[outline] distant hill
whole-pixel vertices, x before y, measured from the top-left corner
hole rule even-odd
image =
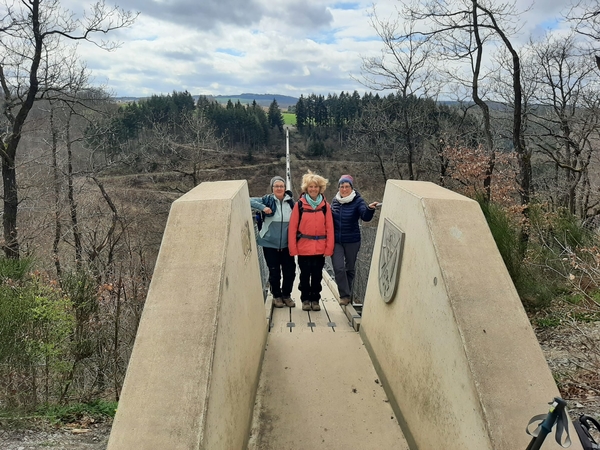
[[[208,99],[216,101],[221,104],[226,104],[230,99],[234,104],[239,100],[243,105],[250,104],[254,101],[260,106],[269,107],[273,100],[275,99],[281,110],[285,110],[290,106],[295,106],[298,101],[298,98],[277,94],[262,94],[244,93],[239,95],[205,95]],[[120,103],[128,103],[142,100],[149,97],[115,97],[114,100]],[[196,102],[201,95],[192,95],[192,96]]]
[[[288,106],[296,105],[298,98],[277,94],[262,94],[244,93],[239,95],[215,95],[217,96],[206,95],[207,98],[215,100],[220,103],[225,104],[230,100],[235,104],[238,100],[243,104],[251,104],[254,100],[260,106],[268,107],[272,102],[274,98],[281,109],[287,109]],[[193,96],[197,101],[198,95]]]

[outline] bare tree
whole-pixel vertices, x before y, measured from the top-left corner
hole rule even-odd
[[[403,22],[402,26],[399,20],[385,20],[379,17],[374,7],[371,17],[371,25],[379,35],[383,44],[383,48],[380,56],[363,58],[362,67],[362,77],[359,81],[366,86],[378,90],[386,90],[393,89],[397,92],[396,96],[398,111],[398,117],[391,117],[399,137],[400,151],[405,152],[408,172],[408,179],[415,180],[417,175],[414,166],[423,129],[424,113],[420,103],[416,99],[437,94],[432,90],[438,86],[434,81],[431,59],[432,50],[429,42],[421,39],[416,39],[414,32],[415,21]]]
[[[173,172],[180,174],[182,179],[191,181],[192,187],[197,186],[202,181],[201,172],[205,169],[212,166],[223,155],[222,150],[223,138],[218,137],[213,123],[200,111],[187,111],[179,116],[177,123],[153,123],[151,128],[145,131],[139,141],[137,152],[139,159],[159,170]],[[189,188],[173,187],[175,191],[187,191]]]
[[[70,12],[62,7],[59,0],[32,0],[16,2],[5,0],[1,2],[7,12],[0,22],[0,85],[2,89],[1,107],[7,130],[1,137],[0,155],[2,160],[2,171],[4,199],[3,230],[5,255],[11,258],[19,258],[19,244],[17,232],[18,192],[15,161],[25,122],[35,102],[40,99],[68,93],[71,88],[68,77],[69,71],[64,69],[65,51],[68,55],[69,42],[90,41],[107,50],[116,49],[116,44],[102,40],[98,42],[93,39],[96,34],[103,35],[113,30],[130,26],[137,15],[119,8],[108,8],[103,1],[94,4],[90,14],[78,19]]]
[[[573,23],[574,23],[576,32],[593,40],[600,41],[600,8],[597,2],[592,0],[582,0],[575,3],[570,9],[567,15],[567,19]]]
[[[595,0],[581,0],[572,5],[566,17],[573,25],[576,33],[584,37],[589,39],[593,42],[600,43],[600,8]],[[590,53],[598,69],[600,69],[600,63],[599,48],[595,52]]]
[[[384,182],[391,178],[403,178],[400,162],[398,158],[399,151],[398,134],[399,125],[398,120],[394,118],[392,113],[386,110],[379,105],[370,104],[362,113],[359,119],[355,121],[352,129],[351,140],[353,147],[358,153],[366,155],[369,159],[374,158],[379,166]]]
[[[530,145],[551,161],[554,170],[553,195],[556,199],[555,205],[567,208],[572,214],[580,213],[582,218],[586,218],[587,212],[582,204],[578,205],[577,193],[581,191],[582,182],[586,179],[588,170],[595,147],[594,143],[600,132],[600,101],[598,96],[600,88],[595,72],[595,64],[588,57],[589,51],[578,46],[574,34],[563,38],[555,38],[549,37],[533,45],[529,64],[538,68],[532,99],[536,106],[530,109],[529,115],[532,125],[530,133]]]
[[[515,7],[515,3],[505,3],[498,5],[486,0],[462,0],[457,2],[447,3],[428,1],[414,5],[405,5],[403,14],[411,20],[425,25],[425,29],[417,29],[411,33],[415,38],[427,41],[434,45],[438,52],[438,57],[451,62],[468,61],[470,65],[472,93],[473,100],[480,108],[483,115],[486,146],[490,151],[489,169],[490,177],[494,166],[494,149],[488,103],[480,94],[480,84],[484,78],[482,71],[482,63],[484,55],[484,44],[500,43],[511,55],[511,63],[513,98],[512,143],[518,158],[520,169],[519,179],[521,204],[528,205],[531,195],[531,155],[526,147],[523,135],[521,68],[520,58],[510,39],[511,34],[517,31],[515,24],[519,13]]]
[[[419,97],[424,96],[436,96],[438,87],[434,76],[432,60],[433,50],[429,41],[415,38],[415,21],[401,21],[397,19],[384,19],[378,16],[374,8],[370,20],[370,25],[377,32],[383,44],[380,56],[364,57],[362,61],[362,78],[357,80],[371,89],[380,90],[396,90],[403,98],[411,95]]]

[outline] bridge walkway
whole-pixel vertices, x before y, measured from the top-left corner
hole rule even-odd
[[[298,450],[319,448],[336,449],[358,448],[383,450],[388,449],[405,450],[408,446],[359,334],[355,331],[335,296],[324,279],[320,312],[302,311],[297,288],[291,295],[298,305],[294,308],[270,308],[271,298],[266,303],[267,313],[270,317],[270,326],[258,389],[248,449],[258,450],[279,449],[291,449]]]

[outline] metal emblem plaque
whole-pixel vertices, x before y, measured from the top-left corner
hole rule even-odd
[[[394,299],[397,287],[400,272],[403,250],[405,233],[394,223],[390,219],[386,218],[384,222],[379,261],[379,275],[378,273],[380,295],[385,302],[389,303]]]
[[[251,237],[250,230],[249,221],[246,221],[242,229],[242,233],[241,237],[242,241],[242,250],[244,254],[245,261],[247,261],[252,250]]]

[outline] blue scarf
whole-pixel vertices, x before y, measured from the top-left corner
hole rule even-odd
[[[311,206],[314,211],[319,205],[322,202],[323,198],[322,194],[320,194],[318,195],[316,200],[313,201],[309,194],[305,194],[305,198],[310,206]]]

